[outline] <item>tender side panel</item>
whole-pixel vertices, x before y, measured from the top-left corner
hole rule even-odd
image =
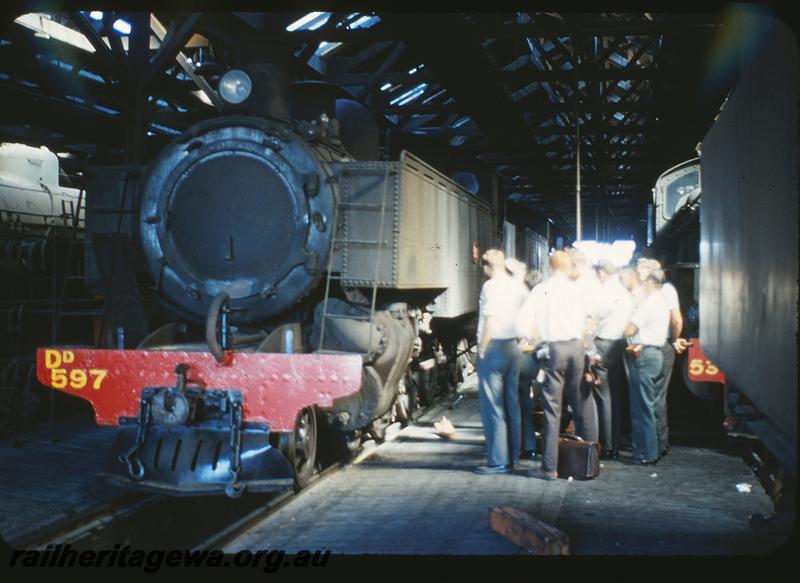
[[[379,288],[410,290],[443,290],[434,305],[435,316],[453,317],[477,311],[477,300],[481,279],[480,266],[473,262],[473,244],[477,244],[481,252],[493,244],[491,207],[464,190],[454,182],[409,153],[403,151],[400,162],[346,162],[333,165],[340,179],[340,202],[337,235],[340,240],[333,270],[341,270],[343,285],[370,286],[375,278]],[[382,232],[380,228],[384,190],[386,197]],[[384,246],[378,251],[377,240],[384,240]]]
[[[517,233],[518,258],[526,263],[530,268],[538,271],[544,275],[547,268],[549,248],[549,246],[546,238],[528,228],[521,229],[522,237]],[[522,245],[522,249],[518,248]]]
[[[436,301],[432,309],[433,314],[438,317],[452,318],[477,311],[480,288],[483,282],[479,258],[473,264],[473,244],[477,244],[479,254],[494,244],[492,236],[492,216],[487,206],[478,203],[472,198],[465,198],[464,194],[454,196],[452,191],[448,191],[447,200],[449,212],[446,218],[446,224],[439,225],[440,230],[439,235],[444,244],[440,259],[441,278],[447,289]],[[444,196],[440,190],[440,198]]]
[[[702,143],[702,161],[700,334],[705,353],[722,369],[733,386],[745,393],[766,418],[768,424],[759,436],[792,468],[796,459],[797,380],[798,222],[798,46],[789,28],[774,20],[771,31],[751,65],[742,71],[740,82]]]

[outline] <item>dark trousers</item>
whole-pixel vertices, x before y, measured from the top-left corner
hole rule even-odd
[[[662,346],[661,350],[663,358],[663,364],[661,373],[663,380],[657,392],[655,409],[658,443],[658,448],[659,452],[665,450],[669,445],[669,437],[667,407],[667,398],[668,388],[672,373],[675,360],[675,352],[673,346],[668,342]]]
[[[657,393],[660,386],[663,357],[660,347],[650,346],[645,346],[638,358],[633,356],[626,352],[624,358],[628,375],[634,457],[643,460],[655,460],[658,455],[658,447],[655,408]]]
[[[557,471],[559,436],[563,395],[565,394],[569,405],[573,411],[573,419],[577,435],[586,440],[597,441],[596,409],[589,387],[582,383],[585,353],[581,340],[549,343],[549,358],[541,364],[546,374],[542,389],[542,404],[544,412],[542,471]]]
[[[595,338],[595,346],[599,356],[599,360],[595,366],[601,385],[594,387],[594,397],[598,413],[599,439],[604,451],[619,449],[621,431],[622,409],[622,393],[624,386],[624,367],[622,362],[625,343],[624,339],[612,340],[600,338]]]
[[[521,414],[521,444],[522,450],[530,452],[536,452],[536,446],[535,431],[533,423],[533,418],[534,400],[531,395],[532,386],[533,382],[539,371],[539,366],[534,356],[534,352],[521,352],[519,383],[519,398]]]
[[[490,342],[483,357],[478,360],[477,366],[479,385],[480,409],[487,449],[488,465],[494,466],[511,464],[520,457],[520,409],[518,384],[519,380],[520,352],[515,339],[509,340],[494,340]]]

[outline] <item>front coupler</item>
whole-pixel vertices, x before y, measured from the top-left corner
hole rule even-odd
[[[181,391],[179,387],[148,387],[142,391],[138,418],[124,418],[120,420],[120,431],[108,455],[100,476],[113,485],[178,495],[206,495],[224,493],[231,497],[239,497],[245,489],[251,492],[277,491],[292,488],[293,474],[290,462],[269,442],[269,428],[264,424],[242,423],[242,396],[239,391],[220,389],[208,390],[193,388]]]

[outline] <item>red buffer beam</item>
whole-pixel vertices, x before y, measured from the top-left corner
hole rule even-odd
[[[150,387],[167,387],[175,385],[177,364],[188,365],[187,385],[206,389],[239,390],[244,396],[244,421],[268,423],[271,431],[286,432],[294,430],[296,417],[301,410],[312,405],[331,406],[334,400],[357,392],[362,384],[362,358],[359,354],[331,355],[267,353],[228,353],[220,364],[211,353],[203,352],[77,349],[40,348],[37,352],[37,378],[42,384],[82,398],[90,402],[95,411],[97,424],[118,425],[120,417],[137,417],[142,388]]]

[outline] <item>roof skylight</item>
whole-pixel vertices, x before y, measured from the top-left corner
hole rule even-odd
[[[391,105],[403,106],[421,96],[428,87],[427,83],[422,83],[403,93],[399,96],[390,101]]]
[[[298,30],[315,30],[325,24],[333,13],[327,12],[311,12],[290,24],[286,28],[287,31],[292,32]]]
[[[332,42],[322,41],[319,45],[315,53],[316,56],[321,57],[327,54],[343,44],[340,42]]]
[[[380,21],[380,17],[369,15],[363,15],[347,25],[347,27],[349,30],[360,28],[369,28],[373,26]]]
[[[113,24],[113,28],[117,31],[124,35],[130,35],[132,28],[129,23],[122,19],[117,19]]]

